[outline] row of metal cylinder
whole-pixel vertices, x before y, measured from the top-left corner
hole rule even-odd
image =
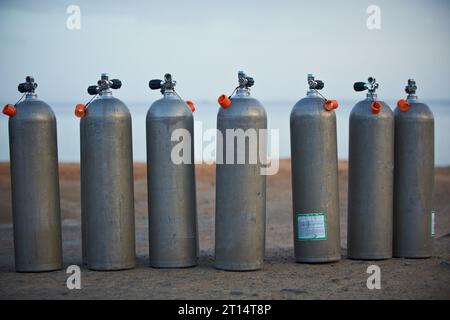
[[[378,85],[373,77],[366,83],[360,82],[353,85],[356,91],[368,90],[367,97],[354,106],[350,116],[348,201],[348,258],[374,260],[395,257],[423,258],[431,256],[433,231],[432,200],[434,172],[434,121],[430,108],[417,100],[415,81],[410,79],[406,88],[407,98],[400,101],[394,113],[386,103],[378,99],[376,92]],[[77,105],[75,112],[80,118],[82,255],[83,261],[91,270],[117,270],[133,268],[135,264],[135,235],[131,117],[126,104],[112,96],[112,89],[119,89],[122,83],[103,74],[97,85],[89,87],[88,92],[94,96],[87,105]],[[62,250],[56,124],[55,115],[48,104],[36,98],[37,85],[31,76],[18,87],[25,97],[23,102],[5,106],[3,113],[9,115],[10,156],[15,258],[15,267],[17,272],[35,272],[62,269]],[[336,118],[337,101],[325,99],[319,91],[325,84],[308,74],[309,89],[306,97],[296,103],[290,115],[294,246],[296,262],[317,263],[337,261],[341,259]],[[193,138],[188,163],[173,163],[171,156],[176,141],[172,141],[173,130],[184,129],[193,137],[193,103],[182,100],[175,91],[175,82],[170,74],[166,74],[164,80],[151,80],[150,89],[160,89],[163,97],[152,104],[146,117],[149,227],[149,262],[152,267],[169,268],[196,266],[199,254]],[[225,270],[257,270],[263,266],[265,247],[266,213],[266,176],[261,174],[262,162],[235,164],[216,162],[215,248],[215,267]],[[223,150],[217,150],[226,159],[227,130],[267,129],[266,113],[261,103],[249,94],[255,80],[239,71],[238,85],[230,96],[219,96],[220,107],[217,117],[217,130],[223,134]],[[245,152],[255,151],[247,145]]]

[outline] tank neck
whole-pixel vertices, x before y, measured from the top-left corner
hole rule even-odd
[[[238,97],[249,97],[250,95],[250,89],[245,87],[243,88],[239,88],[236,90],[236,94],[234,94]]]
[[[36,100],[37,98],[37,94],[34,92],[27,92],[25,96],[25,100]]]
[[[176,92],[172,89],[165,89],[163,95],[164,98],[170,98],[177,97],[177,96]]]
[[[368,92],[366,96],[367,99],[370,100],[377,100],[378,98],[378,97],[377,93],[373,92]]]
[[[408,94],[407,99],[406,98],[407,102],[417,102],[418,99],[417,95],[413,94]]]
[[[316,97],[320,97],[320,96],[317,91],[313,90],[308,90],[306,94],[307,97],[309,98]]]
[[[99,94],[100,97],[103,98],[110,98],[112,97],[112,93],[111,89],[105,89],[107,90],[102,90]]]

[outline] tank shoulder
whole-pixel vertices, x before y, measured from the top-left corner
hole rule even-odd
[[[291,113],[291,117],[300,116],[335,116],[334,110],[329,111],[325,110],[324,106],[325,102],[323,98],[317,97],[304,97],[297,102],[292,109]]]
[[[17,111],[15,116],[10,119],[22,119],[26,118],[30,119],[32,118],[37,120],[42,119],[42,120],[47,119],[55,119],[55,115],[51,107],[45,102],[39,99],[35,99],[31,100],[26,100],[21,102],[16,105],[16,109]]]
[[[434,120],[434,117],[432,112],[428,105],[424,103],[420,102],[414,102],[410,103],[410,108],[409,110],[405,112],[401,111],[398,107],[396,107],[394,112],[396,118],[400,118],[398,117],[404,118],[428,120]]]
[[[244,116],[259,117],[267,117],[265,109],[261,103],[257,99],[250,97],[241,98],[237,97],[232,97],[231,100],[232,104],[228,109],[220,108],[218,113],[218,117],[233,117],[237,116],[240,117]]]
[[[370,99],[360,100],[351,110],[350,117],[359,116],[374,116],[374,115],[371,111],[371,105],[374,101]],[[385,102],[381,100],[376,100],[376,101],[381,103],[382,105],[381,111],[377,114],[375,115],[379,118],[393,118],[394,114],[390,106]]]
[[[192,117],[192,112],[186,103],[182,100],[178,98],[161,98],[152,103],[147,113],[147,118],[154,118],[175,117]]]
[[[121,115],[127,117],[131,117],[129,110],[125,103],[119,99],[114,97],[109,97],[107,98],[99,98],[92,101],[87,110],[87,116],[99,116],[112,115],[119,116]]]

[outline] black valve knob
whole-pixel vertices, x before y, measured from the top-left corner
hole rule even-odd
[[[118,79],[112,79],[111,82],[112,82],[111,87],[113,89],[117,89],[121,88],[122,82]]]
[[[32,82],[27,82],[23,83],[20,83],[18,86],[18,91],[21,93],[32,92],[36,89],[37,85],[36,83]]]
[[[316,84],[315,88],[316,90],[320,90],[324,88],[324,82],[321,80],[315,80]]]
[[[87,90],[88,94],[93,95],[95,95],[99,93],[98,88],[97,86],[93,85],[94,86],[89,86]]]
[[[20,83],[18,86],[18,90],[20,93],[24,93],[28,91],[28,84],[26,83]]]
[[[25,80],[27,81],[23,83],[20,83],[18,86],[18,90],[20,93],[33,92],[37,88],[38,84],[34,82],[34,78],[30,76],[27,76]]]
[[[149,81],[149,86],[151,90],[155,90],[163,88],[162,87],[162,80],[158,79],[154,79]]]
[[[366,86],[367,85],[363,82],[355,82],[353,87],[355,91],[363,91],[367,89]]]
[[[254,78],[250,77],[246,77],[247,82],[246,86],[248,87],[252,87],[255,83]]]

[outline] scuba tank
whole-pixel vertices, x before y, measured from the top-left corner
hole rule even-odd
[[[88,93],[94,96],[87,105],[80,104],[76,106],[75,113],[80,119],[81,176],[82,228],[82,238],[83,258],[89,269],[96,270],[116,270],[133,268],[135,264],[135,240],[133,174],[132,143],[131,116],[127,107],[122,101],[112,96],[112,89],[120,89],[121,81],[117,79],[109,80],[108,74],[103,74],[97,84],[88,88]]]
[[[370,77],[367,83],[359,82],[354,84],[354,91],[368,91],[366,99],[359,102],[355,105],[350,114],[348,200],[348,236],[347,240],[348,252],[348,257],[352,259],[363,259],[372,260],[392,258],[393,206],[394,131],[394,116],[390,108],[385,102],[378,100],[376,92],[378,85],[374,77]]]
[[[429,107],[418,100],[416,93],[417,88],[416,83],[413,79],[409,79],[405,90],[408,98],[399,100],[394,113],[395,117],[395,156],[394,179],[394,231],[393,252],[395,257],[418,258],[425,258],[432,256],[432,236],[434,232],[432,204],[432,200],[434,181],[434,120],[433,115]]]
[[[309,74],[308,79],[309,89],[306,97],[297,102],[293,108],[290,117],[293,214],[295,260],[298,262],[313,263],[331,262],[340,260],[340,233],[339,210],[338,173],[336,126],[336,116],[334,111],[338,106],[337,100],[326,100],[318,91],[324,88],[324,83]]]
[[[216,208],[215,231],[215,267],[219,269],[240,271],[261,269],[263,265],[265,246],[266,204],[266,176],[261,174],[261,164],[259,160],[251,161],[251,159],[258,156],[260,147],[258,134],[263,130],[267,130],[267,119],[265,110],[261,103],[250,95],[250,87],[254,85],[254,79],[239,71],[238,76],[239,85],[235,90],[236,94],[229,97],[223,95],[219,97],[218,101],[221,106],[217,116],[217,130],[224,140],[222,145],[218,137],[217,152],[216,177]],[[256,139],[247,139],[244,134],[256,135]],[[243,136],[241,140],[236,136],[240,131]]]
[[[170,74],[166,74],[164,80],[154,79],[149,82],[150,89],[155,90],[160,89],[163,97],[153,103],[148,111],[146,120],[147,140],[148,205],[149,211],[149,256],[150,266],[163,268],[195,266],[197,264],[198,244],[194,153],[194,127],[193,112],[195,108],[192,101],[183,101],[174,90],[176,83]],[[172,158],[172,153],[180,142],[174,138],[178,132],[183,136],[183,157],[182,162]],[[174,155],[179,156],[178,152]]]
[[[27,75],[25,83],[19,84],[18,89],[24,96],[14,105],[9,104],[4,107],[3,113],[9,116],[9,132],[11,183],[15,260],[15,268],[17,272],[37,272],[57,270],[62,269],[62,251],[59,183],[57,141],[57,128],[55,116],[50,106],[43,101],[38,99],[35,90],[38,86],[33,77]]]

